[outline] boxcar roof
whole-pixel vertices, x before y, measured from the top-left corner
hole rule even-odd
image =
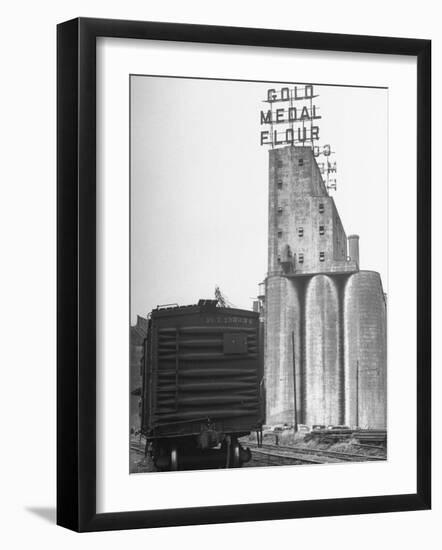
[[[159,316],[179,315],[181,314],[186,315],[190,313],[200,313],[215,312],[218,314],[237,314],[245,316],[258,318],[259,314],[251,310],[225,307],[217,307],[217,300],[200,300],[198,304],[187,305],[183,306],[163,307],[159,306],[152,311],[152,316],[156,317]]]

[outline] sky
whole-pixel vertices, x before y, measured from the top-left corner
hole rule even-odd
[[[131,137],[131,323],[136,322],[137,315],[145,316],[158,305],[172,303],[183,305],[195,303],[201,298],[213,298],[215,285],[219,285],[222,291],[236,307],[249,309],[267,270],[268,178],[268,147],[260,145],[260,111],[269,108],[264,101],[270,88],[281,89],[282,83],[213,80],[132,75],[130,83]],[[314,100],[320,115],[320,145],[330,144],[337,164],[337,191],[332,193],[346,233],[360,235],[360,268],[380,272],[385,292],[387,291],[388,151],[388,90],[382,89],[322,85],[316,84],[313,93],[320,95]]]

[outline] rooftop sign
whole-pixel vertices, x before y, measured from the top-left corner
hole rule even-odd
[[[319,146],[320,128],[317,122],[322,118],[319,112],[319,108],[314,100],[320,96],[315,94],[313,84],[307,84],[275,89],[268,89],[266,97],[263,102],[267,104],[265,109],[261,109],[260,114],[261,131],[260,136],[260,145],[268,146],[272,148],[289,145],[296,146],[311,146],[315,157],[322,155],[326,157],[325,162],[318,164],[328,189],[336,190],[336,161],[331,162],[330,157],[333,153],[329,145]]]
[[[304,145],[309,143],[313,145],[319,138],[319,127],[315,121],[321,119],[316,105],[312,102],[318,96],[314,94],[313,85],[297,85],[293,87],[284,87],[279,90],[271,89],[267,90],[267,98],[263,101],[268,104],[268,108],[260,112],[261,125],[270,129],[261,130],[261,145],[270,145],[272,148],[279,145]]]

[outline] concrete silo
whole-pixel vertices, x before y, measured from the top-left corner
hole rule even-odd
[[[361,271],[350,276],[345,285],[343,304],[344,349],[345,393],[345,423],[352,427],[371,428],[385,428],[387,412],[386,385],[387,345],[386,336],[386,304],[380,277],[378,273],[370,271]]]
[[[339,293],[336,281],[331,277],[321,274],[312,277],[306,286],[305,303],[305,382],[304,387],[305,423],[309,425],[320,424],[341,424],[343,420],[343,374],[341,366],[341,349]]]
[[[294,368],[294,363],[300,355],[300,329],[301,325],[299,296],[296,285],[288,279],[279,275],[274,275],[267,278],[266,287],[265,359],[266,399],[266,423],[271,425],[287,423],[295,424]],[[297,377],[298,388],[297,392],[298,398],[297,402],[298,418],[300,413],[300,400],[299,395],[301,383],[298,372]],[[285,307],[280,307],[283,301]]]

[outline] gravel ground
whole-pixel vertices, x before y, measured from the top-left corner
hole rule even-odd
[[[156,471],[150,456],[144,457],[144,440],[140,441],[140,439],[138,438],[131,437],[130,442],[130,473],[139,473],[152,472]]]
[[[385,456],[385,448],[378,449],[353,445],[352,442],[346,442],[331,444],[327,444],[315,441],[305,442],[303,436],[297,436],[294,438],[292,433],[283,432],[278,434],[277,440],[279,445],[292,447],[294,449],[298,447],[322,450],[338,451],[359,454],[367,456]],[[140,441],[139,437],[131,437],[130,444],[130,473],[138,473],[155,472],[156,470],[150,457],[144,457],[144,440]],[[262,467],[270,465],[262,458],[252,457],[252,460],[242,467]],[[264,443],[275,445],[276,441],[275,433],[268,433],[264,435]],[[256,443],[256,436],[252,434],[249,436],[240,439],[242,445],[246,448],[248,442]],[[293,464],[299,464],[299,462],[294,461]]]

